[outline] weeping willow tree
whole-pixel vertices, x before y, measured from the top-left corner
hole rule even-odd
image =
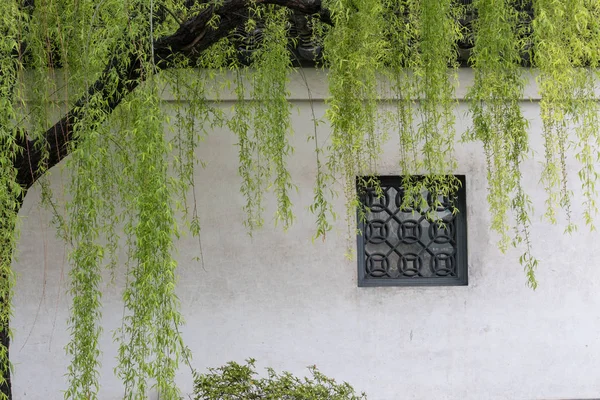
[[[124,243],[128,250],[127,285],[122,295],[126,311],[121,329],[116,334],[120,375],[128,399],[144,399],[151,384],[167,399],[180,398],[173,379],[180,360],[188,355],[178,331],[182,321],[175,292],[176,264],[172,256],[174,241],[183,228],[199,235],[200,226],[195,204],[188,204],[186,194],[194,182],[195,150],[214,126],[228,126],[238,138],[239,166],[249,231],[263,225],[263,194],[269,186],[277,200],[276,220],[286,229],[293,221],[289,193],[294,187],[285,161],[292,150],[287,138],[292,131],[287,83],[294,64],[288,49],[300,39],[290,32],[290,15],[302,18],[322,52],[313,54],[328,70],[329,90],[327,117],[333,133],[325,148],[316,142],[317,168],[313,207],[318,235],[323,236],[331,227],[330,187],[333,179],[342,178],[350,228],[356,205],[356,177],[376,174],[378,153],[387,137],[397,134],[401,159],[398,169],[409,193],[429,192],[449,196],[460,183],[451,175],[457,165],[454,157],[457,60],[457,42],[468,43],[472,49],[467,61],[474,70],[474,83],[467,92],[473,124],[463,138],[482,142],[487,164],[489,207],[501,250],[513,244],[524,250],[521,259],[530,286],[537,286],[530,236],[532,206],[521,181],[523,160],[529,155],[528,124],[519,105],[525,86],[524,64],[536,67],[546,159],[541,179],[547,194],[546,217],[554,223],[560,210],[571,223],[571,193],[568,186],[567,155],[571,150],[581,164],[578,173],[585,198],[584,216],[589,225],[597,211],[596,187],[600,140],[595,84],[600,54],[600,3],[596,0],[235,0],[4,0],[0,2],[0,276],[0,398],[10,398],[9,324],[14,277],[11,267],[18,238],[18,212],[29,187],[40,184],[44,203],[53,209],[56,205],[45,176],[64,157],[71,175],[66,215],[54,214],[59,233],[70,246],[71,339],[66,349],[71,358],[66,399],[98,399],[99,338],[100,334],[102,270],[117,268],[116,251]],[[238,100],[231,114],[226,114],[205,99],[213,81],[233,80]],[[159,97],[166,84],[177,100],[174,120],[169,125]],[[380,107],[384,90],[391,92],[389,107]],[[186,222],[179,227],[174,212],[182,209]],[[410,179],[415,174],[427,174],[424,180]]]

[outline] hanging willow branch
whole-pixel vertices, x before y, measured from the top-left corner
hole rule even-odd
[[[523,96],[524,80],[521,73],[521,57],[527,45],[527,25],[521,23],[527,16],[516,1],[508,0],[500,1],[478,0],[473,3],[473,10],[477,10],[478,17],[474,22],[474,46],[471,61],[475,71],[475,84],[470,88],[468,96],[474,123],[474,130],[464,138],[482,141],[486,157],[486,163],[489,186],[488,198],[489,208],[492,218],[491,228],[501,235],[499,247],[504,251],[511,242],[511,234],[508,214],[511,209],[515,212],[516,232],[512,240],[525,243],[525,251],[521,259],[527,273],[529,286],[535,288],[537,284],[534,272],[537,262],[531,254],[530,223],[531,206],[521,182],[521,162],[527,157],[528,149],[527,120],[523,117],[519,101]]]

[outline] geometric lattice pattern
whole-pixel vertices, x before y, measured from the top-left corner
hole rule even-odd
[[[366,214],[359,227],[361,234],[358,239],[359,286],[416,285],[467,285],[466,238],[466,209],[464,195],[464,177],[461,190],[452,198],[439,198],[435,209],[425,208],[418,210],[402,208],[404,192],[399,177],[380,177],[382,193],[376,194],[374,189],[368,188],[361,193],[361,200]],[[428,204],[436,204],[429,193],[422,193]],[[457,208],[459,213],[452,213]]]

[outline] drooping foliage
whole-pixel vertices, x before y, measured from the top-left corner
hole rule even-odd
[[[571,2],[542,0],[533,2],[535,19],[532,24],[535,49],[535,64],[539,69],[538,83],[542,98],[540,104],[542,121],[544,126],[545,164],[542,179],[548,196],[546,214],[550,221],[556,221],[556,211],[558,207],[564,209],[570,222],[571,214],[571,194],[567,184],[568,178],[566,151],[574,142],[576,157],[582,166],[578,173],[586,200],[584,206],[584,215],[588,224],[592,224],[592,216],[598,211],[595,199],[597,192],[595,185],[597,172],[594,166],[598,159],[598,107],[594,92],[599,60],[598,47],[600,43],[600,3],[593,1],[578,0]],[[569,127],[574,127],[577,134],[577,141],[568,137]],[[574,229],[574,224],[569,224],[568,229]]]
[[[324,236],[331,227],[332,208],[329,202],[334,180],[342,179],[349,229],[353,234],[357,178],[377,174],[377,158],[387,138],[397,137],[399,157],[398,173],[406,177],[407,202],[418,202],[423,189],[443,197],[457,190],[454,155],[458,41],[473,46],[467,61],[474,70],[474,84],[467,90],[473,127],[462,138],[481,142],[486,156],[492,229],[499,233],[499,247],[520,246],[529,286],[537,286],[529,229],[533,212],[522,179],[522,161],[530,154],[528,123],[521,111],[526,65],[536,67],[546,162],[541,179],[548,195],[546,217],[555,223],[560,208],[570,221],[572,210],[567,154],[573,150],[580,165],[578,173],[585,197],[584,216],[589,225],[598,208],[595,199],[600,138],[595,83],[600,54],[600,4],[594,0],[322,0],[78,0],[3,0],[0,4],[0,259],[0,399],[9,394],[8,328],[13,278],[11,268],[17,237],[17,213],[28,188],[39,181],[47,205],[57,210],[44,174],[66,156],[71,178],[66,213],[54,212],[59,232],[70,248],[71,340],[66,350],[72,358],[65,397],[97,399],[102,284],[103,269],[124,265],[127,282],[123,295],[125,307],[122,327],[114,334],[119,350],[117,373],[123,381],[126,399],[144,399],[152,385],[167,399],[179,398],[173,379],[180,360],[188,355],[178,331],[182,321],[175,292],[177,266],[172,256],[174,241],[182,228],[201,235],[194,190],[195,150],[214,126],[228,126],[238,138],[239,168],[249,231],[264,224],[264,193],[270,190],[277,201],[276,220],[285,230],[293,221],[290,192],[295,190],[286,162],[292,151],[288,138],[292,131],[287,83],[295,64],[288,51],[299,39],[290,28],[291,13],[306,19],[316,45],[315,62],[327,69],[330,93],[326,117],[332,131],[327,141],[314,135],[317,164],[313,207],[317,236]],[[238,99],[230,114],[206,100],[208,92],[232,84]],[[165,89],[175,97],[168,114],[159,98]],[[119,245],[126,248],[127,260],[117,259]],[[178,225],[175,211],[182,211],[186,218]],[[410,179],[415,174],[425,175],[425,179]]]
[[[471,12],[477,12],[477,17],[473,23],[473,48],[472,63],[475,73],[474,85],[470,89],[468,96],[470,101],[473,120],[473,129],[465,134],[465,139],[478,140],[483,143],[487,164],[489,210],[492,215],[491,228],[500,234],[499,247],[504,250],[512,241],[516,243],[524,242],[524,252],[520,259],[527,272],[529,284],[535,288],[536,284],[534,272],[537,262],[532,255],[529,235],[530,215],[531,208],[529,199],[521,184],[521,163],[528,153],[528,142],[527,121],[523,115],[519,102],[523,95],[525,81],[522,75],[521,63],[528,44],[530,24],[527,19],[529,15],[520,2],[478,0],[473,3]],[[514,236],[512,235],[508,215],[511,209],[516,223]]]

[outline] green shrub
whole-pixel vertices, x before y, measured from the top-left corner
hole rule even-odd
[[[229,362],[224,366],[217,368],[209,368],[209,373],[203,374],[195,374],[194,379],[195,386],[194,395],[194,400],[261,400],[265,399],[272,400],[356,400],[367,399],[364,393],[357,395],[352,387],[347,383],[338,384],[332,379],[319,372],[315,366],[308,367],[313,377],[298,378],[287,372],[279,374],[269,367],[267,371],[267,377],[258,377],[255,368],[255,359],[249,359],[244,366],[234,362]]]

